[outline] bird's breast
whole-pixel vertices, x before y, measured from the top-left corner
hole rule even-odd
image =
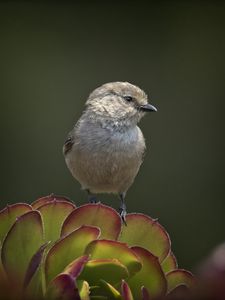
[[[141,130],[137,126],[123,132],[106,130],[92,127],[85,131],[81,130],[77,133],[76,131],[75,142],[72,150],[66,158],[67,164],[74,176],[85,187],[91,187],[91,189],[96,191],[101,190],[112,192],[122,191],[126,190],[133,180],[137,173],[142,162],[142,158],[145,147],[145,142]]]

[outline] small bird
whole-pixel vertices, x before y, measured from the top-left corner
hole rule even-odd
[[[137,174],[142,163],[145,150],[145,140],[141,131],[137,124],[146,112],[156,112],[157,110],[153,105],[149,104],[147,96],[143,90],[133,84],[126,82],[111,82],[102,85],[94,90],[89,96],[86,102],[86,108],[68,136],[63,147],[63,151],[66,163],[73,176],[81,185],[82,189],[87,191],[89,202],[96,203],[96,194],[101,193],[113,193],[119,196],[121,203],[119,211],[124,224],[126,224],[126,213],[125,196],[127,191],[132,184]]]

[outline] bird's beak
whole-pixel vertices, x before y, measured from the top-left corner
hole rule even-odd
[[[157,112],[156,106],[155,108],[153,105],[152,105],[148,103],[140,106],[140,110],[146,112]]]

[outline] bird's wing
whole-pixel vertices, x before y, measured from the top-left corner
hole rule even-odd
[[[74,143],[74,137],[73,139],[71,135],[68,135],[68,136],[65,142],[63,148],[63,152],[65,156],[68,152],[70,152]]]

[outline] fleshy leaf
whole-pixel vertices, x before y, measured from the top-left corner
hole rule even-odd
[[[70,300],[82,299],[79,294],[79,290],[76,284],[76,277],[79,276],[88,260],[88,256],[82,256],[73,261],[63,272],[59,274],[50,282],[48,287],[47,290],[47,298],[45,299],[49,299],[48,297],[50,294],[50,299],[66,299]],[[88,296],[87,291],[87,287],[89,288],[86,283],[86,285],[83,285],[83,296],[84,294],[87,300],[88,298],[86,296]],[[56,291],[53,290],[56,289]]]
[[[141,289],[142,296],[142,300],[150,300],[153,298],[151,298],[148,290],[143,286]]]
[[[60,274],[52,281],[48,287],[45,298],[51,300],[77,300],[81,300],[78,289],[75,284],[74,278],[71,275],[62,273],[63,274]]]
[[[90,295],[90,288],[88,282],[84,280],[85,281],[77,281],[77,285],[79,290],[79,293],[81,300],[90,300],[89,293]]]
[[[1,294],[6,294],[6,293],[2,291],[7,291],[8,289],[8,287],[10,284],[7,279],[7,276],[3,267],[1,260],[0,261],[0,288]]]
[[[126,300],[134,300],[132,293],[129,286],[126,281],[123,280],[122,283],[121,287],[123,299]]]
[[[79,279],[82,279],[88,281],[88,283],[92,286],[98,285],[100,279],[101,281],[104,277],[104,280],[111,284],[114,284],[120,282],[123,278],[127,278],[128,277],[128,273],[127,269],[121,262],[116,259],[98,259],[94,260],[90,260],[85,266],[82,272],[79,277]]]
[[[32,208],[30,205],[23,203],[16,203],[18,204],[8,205],[4,208],[4,209],[0,211],[0,240],[2,244],[4,238],[12,225],[16,220],[16,218],[22,215],[27,212],[32,210]]]
[[[138,258],[134,251],[128,247],[125,243],[122,243],[117,241],[105,240],[95,240],[88,245],[85,251],[86,254],[91,255],[92,260],[93,259],[113,259],[113,258],[117,259],[124,265],[125,265],[128,270],[130,275],[132,275],[139,271],[141,268],[141,263]]]
[[[24,280],[24,288],[26,288],[29,284],[33,276],[37,270],[42,260],[43,255],[44,251],[48,245],[48,243],[43,244],[33,256],[30,261],[27,269],[26,272]]]
[[[49,195],[44,197],[39,198],[32,203],[31,206],[34,208],[32,209],[37,209],[45,204],[50,203],[56,201],[61,201],[69,203],[73,205],[75,209],[75,204],[67,198],[63,196],[59,196],[52,194]]]
[[[193,294],[192,292],[186,285],[182,284],[180,285],[179,285],[167,294],[166,299],[169,300],[180,300],[180,299],[184,300],[188,300],[192,299],[193,300]],[[201,300],[205,299],[206,300],[204,296],[202,294]],[[199,298],[194,297],[195,300],[199,300]],[[212,300],[208,294],[209,297],[207,297],[208,300],[210,299]],[[216,297],[214,300],[217,299]]]
[[[181,269],[176,269],[178,270],[174,270],[168,273],[167,273],[166,277],[168,285],[168,293],[169,293],[180,285],[185,285],[189,288],[192,288],[195,283],[195,279],[192,273],[188,271]]]
[[[104,296],[92,296],[91,299],[94,300],[109,300],[108,297]]]
[[[98,228],[89,226],[83,226],[75,230],[55,243],[49,251],[46,258],[45,265],[45,271],[47,284],[51,280],[58,274],[62,272],[67,265],[77,258],[83,255],[86,247],[90,242],[98,238],[100,231]]]
[[[119,214],[113,209],[109,207],[99,203],[97,204],[88,204],[81,206],[73,211],[66,219],[63,225],[61,236],[62,236],[67,234],[83,225],[89,225],[99,227],[101,230],[101,238],[113,239],[113,240],[117,239],[120,233],[121,229],[121,220]]]
[[[167,273],[173,270],[177,269],[177,267],[178,267],[176,258],[172,252],[171,250],[170,252],[167,256],[163,261],[161,264],[162,270],[163,268],[164,273]]]
[[[37,268],[24,292],[26,296],[25,299],[29,299],[42,300],[43,296],[43,277],[42,262]]]
[[[44,233],[45,241],[49,241],[53,242],[59,238],[60,236],[61,229],[63,222],[65,219],[71,212],[75,208],[73,204],[69,202],[61,200],[55,200],[50,202],[49,202],[39,207],[38,209],[41,213],[43,219],[44,229]]]
[[[126,243],[130,246],[139,246],[144,248],[148,250],[153,254],[158,257],[160,262],[163,261],[170,251],[170,247],[171,243],[168,234],[164,228],[155,220],[143,214],[133,213],[132,214],[128,214],[126,218],[127,226],[123,226],[122,233],[119,240]]]
[[[2,250],[2,263],[7,275],[14,283],[15,280],[17,284],[22,287],[22,286],[28,266],[33,256],[37,251],[43,243],[43,235],[42,220],[39,211],[30,211],[19,217],[13,225],[9,231],[3,243]]]
[[[151,297],[157,297],[165,295],[167,289],[167,285],[165,276],[162,270],[157,257],[156,257],[147,250],[143,248],[139,247],[132,247],[132,250],[137,254],[139,258],[142,263],[142,269],[131,278],[127,281],[131,289],[134,299],[141,299],[141,290],[142,286],[148,289],[149,293],[150,293]]]
[[[103,291],[104,295],[108,297],[108,299],[116,300],[117,299],[122,300],[122,298],[119,292],[110,284],[104,280],[100,280],[100,289]]]
[[[55,198],[53,194],[50,194],[50,195],[43,197],[39,198],[32,203],[31,202],[31,206],[34,208],[32,209],[37,209],[43,205],[51,202],[55,200]]]
[[[80,257],[79,257],[72,262],[64,269],[63,273],[69,274],[70,275],[75,278],[77,278],[79,276],[83,269],[85,265],[88,261],[89,260],[89,256],[85,255]]]

